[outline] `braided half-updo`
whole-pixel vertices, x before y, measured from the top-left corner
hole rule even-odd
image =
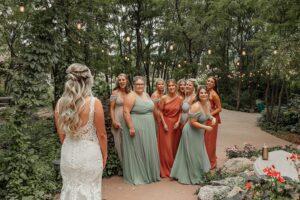
[[[76,137],[80,135],[80,131],[78,131],[82,124],[79,114],[84,108],[85,98],[92,95],[93,77],[89,68],[82,64],[74,63],[69,66],[66,71],[67,75],[66,76],[66,81],[63,95],[62,96],[59,101],[59,108],[58,106],[59,114],[59,125],[64,134],[68,134],[71,136]]]

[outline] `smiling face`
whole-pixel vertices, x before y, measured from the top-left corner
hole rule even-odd
[[[201,102],[206,102],[208,99],[208,94],[206,89],[205,88],[201,88],[198,93],[198,97]]]
[[[168,90],[168,93],[171,94],[175,94],[177,89],[177,85],[174,81],[170,81],[170,83],[169,81],[167,86]]]
[[[186,91],[188,94],[192,94],[194,90],[194,85],[192,81],[187,81],[186,84],[185,89],[186,87]]]
[[[118,84],[121,89],[125,89],[127,85],[127,78],[125,76],[121,75],[119,75],[118,78]]]
[[[207,79],[206,86],[208,90],[213,89],[214,88],[216,84],[214,79],[211,77]]]
[[[164,81],[160,80],[162,81],[158,81],[156,84],[156,89],[161,92],[165,91],[164,90]]]
[[[134,86],[134,91],[139,94],[142,94],[144,92],[145,84],[143,80],[141,79],[139,79],[135,81]]]
[[[179,90],[181,93],[185,93],[185,89],[186,85],[184,81],[181,81],[179,84]]]

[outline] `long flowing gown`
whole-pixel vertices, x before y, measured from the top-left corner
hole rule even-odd
[[[67,134],[63,143],[61,151],[61,161],[60,168],[63,181],[63,185],[60,197],[61,200],[101,200],[101,187],[103,166],[102,157],[101,151],[96,132],[96,129],[94,125],[94,104],[95,100],[94,97],[91,97],[89,114],[89,118],[86,126],[84,126],[79,130],[83,134],[78,138],[73,138]]]
[[[147,102],[143,100],[137,95],[135,103],[131,111],[131,116],[133,123],[135,131],[135,136],[133,137],[130,136],[128,128],[124,128],[123,137],[123,177],[126,181],[135,185],[148,183],[155,182],[160,180],[159,171],[159,161],[157,145],[157,141],[155,123],[153,115],[154,104],[150,98]]]
[[[183,125],[187,118],[188,113],[190,106],[190,104],[186,101],[184,101],[182,105],[182,111],[180,123]]]
[[[158,145],[160,160],[160,173],[161,177],[169,177],[170,173],[177,150],[180,141],[181,133],[179,126],[178,128],[174,130],[174,126],[177,121],[179,120],[179,116],[181,111],[181,100],[179,96],[177,96],[165,104],[163,110],[161,110],[162,114],[163,114],[164,120],[168,127],[168,131],[165,131],[165,130],[162,123],[159,124],[158,139]]]
[[[216,118],[216,123],[213,127],[213,129],[212,131],[208,133],[206,131],[205,136],[205,142],[206,148],[210,161],[211,165],[211,169],[214,169],[217,165],[216,147],[217,140],[218,126],[221,122],[220,116],[219,113],[216,114],[212,116]],[[216,106],[214,101],[212,100],[210,100],[210,106],[211,104],[210,112],[212,112],[214,111]],[[210,125],[210,122],[207,124]]]
[[[199,129],[192,126],[189,121],[184,126],[181,140],[178,149],[177,153],[172,169],[170,176],[176,179],[181,183],[186,184],[197,184],[201,183],[203,174],[210,170],[210,162],[206,150],[204,140],[204,129]],[[199,123],[203,124],[207,120],[209,119],[209,116],[204,115],[202,112],[196,112],[198,113],[189,114],[189,118],[197,118]]]
[[[118,95],[112,95],[110,99],[110,101],[115,101],[115,105],[114,114],[116,122],[120,124],[121,125],[119,129],[116,129],[112,127],[111,130],[112,133],[114,138],[115,148],[117,152],[119,158],[122,163],[122,136],[123,128],[122,124],[124,124],[123,109],[123,99]]]

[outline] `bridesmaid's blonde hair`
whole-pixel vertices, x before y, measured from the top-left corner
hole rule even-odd
[[[59,118],[58,122],[60,127],[65,134],[69,134],[75,137],[81,134],[78,131],[82,124],[82,122],[79,116],[80,112],[83,110],[85,102],[85,98],[92,95],[93,77],[90,70],[87,66],[82,64],[74,63],[69,66],[66,71],[67,75],[66,76],[66,81],[63,95],[62,96],[59,101],[58,109],[59,113]]]

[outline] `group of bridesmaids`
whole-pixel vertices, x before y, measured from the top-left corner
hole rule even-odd
[[[116,86],[113,91],[110,100],[110,111],[112,122],[112,131],[118,156],[122,163],[124,180],[132,184],[144,184],[159,181],[160,178],[171,177],[184,184],[199,184],[202,180],[203,174],[216,167],[216,145],[218,126],[220,122],[219,112],[221,112],[221,105],[217,87],[217,80],[213,77],[208,78],[205,86],[201,86],[197,87],[195,79],[181,80],[177,82],[173,79],[168,80],[166,84],[167,91],[165,93],[165,81],[159,78],[155,83],[156,89],[151,97],[144,91],[145,87],[145,83],[143,77],[135,77],[133,81],[134,86],[133,91],[130,90],[128,78],[126,74],[120,74],[117,78]]]

